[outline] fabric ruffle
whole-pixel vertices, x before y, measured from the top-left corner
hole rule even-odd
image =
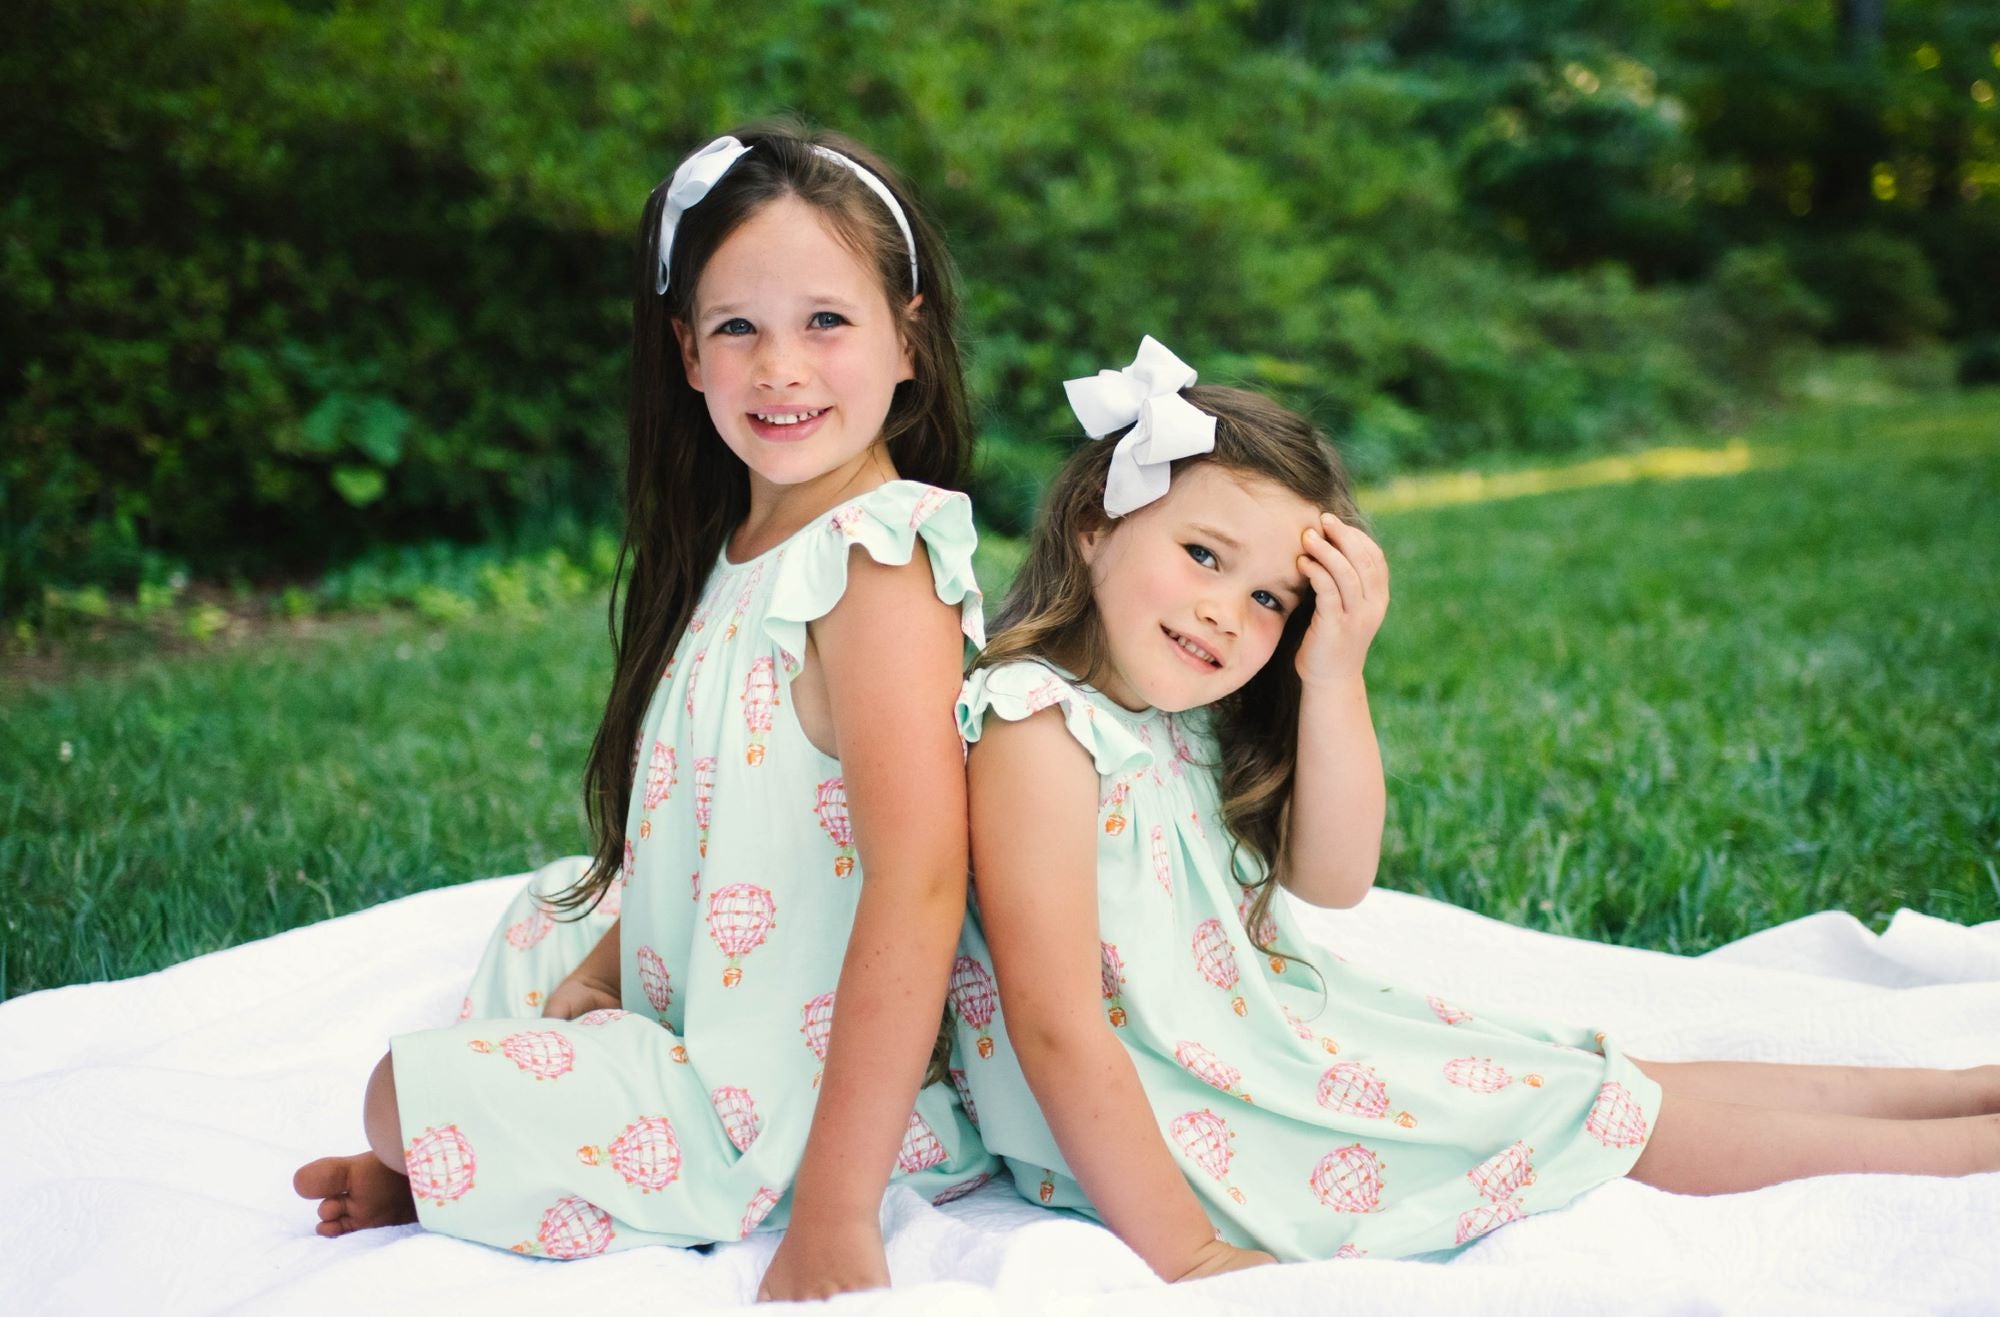
[[[785,654],[804,656],[807,624],[827,615],[841,601],[847,586],[851,548],[859,544],[877,563],[895,567],[909,563],[920,540],[929,556],[936,595],[942,602],[960,608],[962,633],[977,647],[985,644],[981,593],[972,568],[977,540],[968,496],[904,479],[884,484],[822,516],[819,526],[803,531],[786,548],[777,566],[768,608],[762,630]]]
[[[967,743],[978,741],[986,715],[990,712],[1008,721],[1020,721],[1044,709],[1059,706],[1070,734],[1091,754],[1098,774],[1108,777],[1149,767],[1154,761],[1154,750],[1117,717],[1105,713],[1059,672],[1039,662],[1021,660],[978,669],[965,680],[956,708],[960,733]]]

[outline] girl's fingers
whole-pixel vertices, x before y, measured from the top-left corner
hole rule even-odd
[[[1370,596],[1377,594],[1377,584],[1386,584],[1388,574],[1386,556],[1376,542],[1365,532],[1342,521],[1332,513],[1321,513],[1321,531],[1360,574]]]
[[[1316,561],[1334,582],[1344,607],[1350,609],[1358,608],[1366,600],[1367,594],[1362,577],[1354,564],[1337,548],[1318,532],[1309,530],[1306,534],[1307,557]]]

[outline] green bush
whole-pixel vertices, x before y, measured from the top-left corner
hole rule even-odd
[[[1939,293],[1936,280],[1922,249],[1910,240],[1883,233],[1867,231],[1845,234],[1801,245],[1796,261],[1807,283],[1826,304],[1830,313],[1829,335],[1837,341],[1904,346],[1938,333],[1946,324],[1950,311]]]
[[[1041,483],[1074,437],[1059,381],[1128,360],[1141,333],[1154,332],[1212,379],[1266,388],[1323,423],[1368,475],[1495,450],[1555,451],[1655,434],[1769,382],[1766,330],[1807,313],[1758,302],[1777,269],[1723,262],[1708,293],[1635,280],[1707,268],[1714,236],[1683,204],[1695,125],[1653,92],[1654,72],[1602,31],[1559,39],[1539,10],[1443,17],[1406,0],[1342,8],[1325,30],[1354,33],[1339,59],[1296,39],[1283,4],[1084,0],[1066,4],[794,0],[749,7],[712,0],[343,6],[291,0],[104,0],[0,8],[0,169],[0,588],[0,610],[39,609],[47,586],[137,587],[157,561],[264,584],[336,567],[328,607],[386,598],[438,613],[454,598],[543,598],[561,583],[431,581],[425,604],[372,545],[510,538],[524,522],[616,519],[634,224],[647,191],[683,153],[729,123],[786,108],[854,133],[896,161],[926,196],[968,277],[967,343],[984,436],[974,493],[997,529],[1024,530]],[[1806,273],[1848,331],[1887,338],[1935,331],[1936,292],[1891,237],[1836,289]],[[1640,7],[1613,6],[1612,17],[1651,33]]]

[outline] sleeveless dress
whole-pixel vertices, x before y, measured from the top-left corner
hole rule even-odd
[[[1099,772],[1097,883],[1103,1004],[1109,1026],[1130,1055],[1158,1125],[1223,1239],[1292,1260],[1355,1256],[1393,1257],[1454,1248],[1527,1213],[1559,1207],[1590,1187],[1624,1175],[1639,1155],[1659,1109],[1659,1087],[1598,1033],[1519,1022],[1398,986],[1304,938],[1279,899],[1257,941],[1302,959],[1286,960],[1259,950],[1244,927],[1263,867],[1231,843],[1220,810],[1218,756],[1205,713],[1133,712],[1041,663],[1015,662],[976,671],[964,685],[957,712],[965,739],[976,742],[988,717],[1018,720],[1055,706]],[[1007,1162],[1024,1197],[1095,1216],[1072,1178],[1010,1048],[975,903],[964,930],[950,990],[955,1024],[951,1073],[990,1150]]]
[[[538,872],[495,929],[454,1027],[402,1035],[391,1041],[403,1137],[418,1214],[427,1229],[540,1256],[571,1259],[648,1243],[696,1245],[783,1226],[814,1109],[845,946],[863,879],[847,817],[840,763],[811,745],[792,711],[790,689],[806,653],[807,623],[828,614],[843,595],[853,550],[895,566],[926,550],[940,601],[960,607],[965,635],[983,641],[969,499],[915,482],[895,480],[856,498],[745,564],[719,560],[644,716],[627,819],[624,870],[595,909],[581,918],[553,916],[538,899],[576,880],[588,861],[565,859]],[[994,1168],[947,1084],[920,1093],[898,1155],[897,1177],[928,1196],[974,1187]],[[619,917],[622,1006],[566,1021],[538,1018],[542,1001]]]

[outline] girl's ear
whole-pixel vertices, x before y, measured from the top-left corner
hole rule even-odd
[[[694,332],[680,319],[672,319],[671,326],[679,346],[683,368],[689,386],[697,392],[702,392],[701,371]]]
[[[1079,532],[1077,537],[1079,550],[1086,564],[1094,566],[1095,558],[1112,529],[1108,523],[1098,522]]]
[[[896,383],[915,379],[914,358],[910,335],[910,323],[918,320],[924,296],[920,293],[912,297],[904,310],[905,322],[898,336],[902,346],[899,372]]]

